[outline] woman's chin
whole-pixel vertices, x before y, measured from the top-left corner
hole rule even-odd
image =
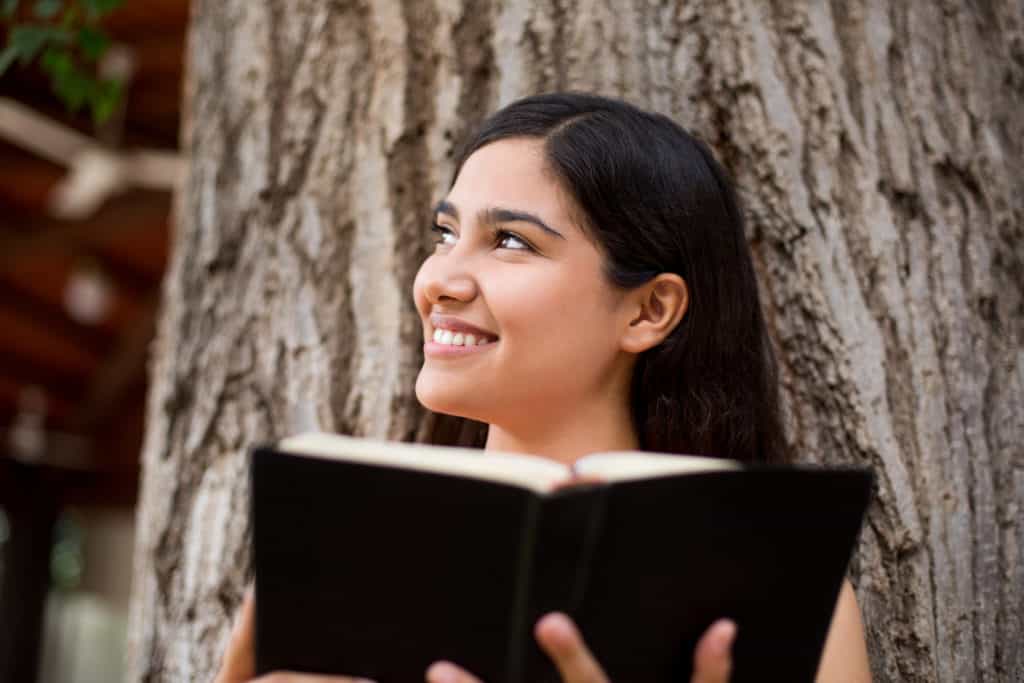
[[[454,382],[449,378],[434,376],[429,370],[423,369],[417,378],[415,386],[415,393],[418,400],[424,407],[434,412],[480,420],[481,409],[479,392],[479,388],[468,387],[460,387],[461,382]]]

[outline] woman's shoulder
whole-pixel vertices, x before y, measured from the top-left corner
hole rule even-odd
[[[818,683],[827,683],[835,681],[858,683],[871,681],[870,668],[862,621],[854,590],[849,580],[844,579],[833,616],[816,679]]]

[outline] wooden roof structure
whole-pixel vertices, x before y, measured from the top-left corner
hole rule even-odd
[[[130,188],[114,193],[82,216],[71,219],[56,217],[52,204],[56,189],[68,176],[70,169],[9,138],[0,140],[0,506],[15,469],[31,465],[48,471],[62,503],[132,504],[136,498],[145,405],[147,358],[154,332],[161,282],[168,258],[171,194],[169,190]],[[38,117],[66,126],[116,154],[144,148],[177,155],[184,47],[189,0],[129,0],[102,21],[114,44],[129,54],[134,65],[119,122],[98,131],[87,111],[72,116],[52,92],[46,77],[39,69],[12,67],[0,80],[0,101],[26,108]],[[84,278],[104,286],[107,304],[97,320],[83,320],[68,303],[69,289]],[[26,457],[25,442],[26,438],[37,447]]]

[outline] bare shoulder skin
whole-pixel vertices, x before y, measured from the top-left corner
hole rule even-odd
[[[816,680],[820,683],[871,683],[871,676],[862,620],[853,587],[848,580],[844,580],[833,617]]]

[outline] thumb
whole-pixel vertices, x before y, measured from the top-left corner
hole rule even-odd
[[[735,637],[737,628],[735,623],[729,620],[721,619],[714,623],[705,633],[698,644],[694,656],[694,672],[690,683],[727,683],[731,672],[732,665],[730,653]]]

